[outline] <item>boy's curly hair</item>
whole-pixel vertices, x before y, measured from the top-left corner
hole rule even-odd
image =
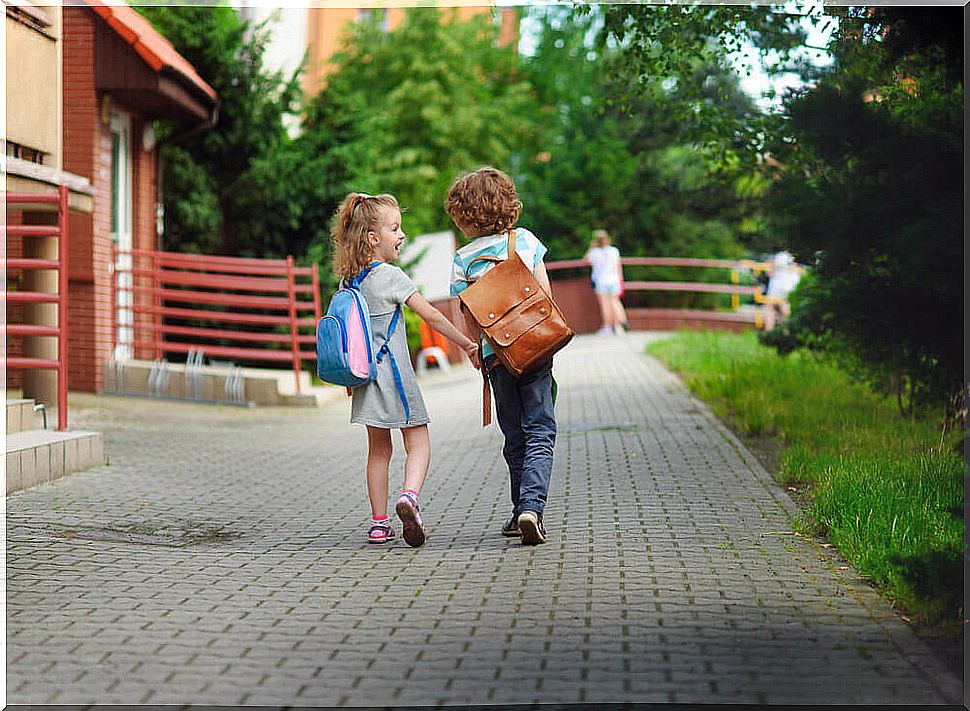
[[[447,193],[444,205],[446,211],[455,223],[467,236],[472,238],[491,234],[497,234],[512,228],[517,221],[522,209],[522,204],[518,199],[516,187],[510,177],[503,172],[491,166],[485,166],[457,178]]]
[[[349,279],[359,273],[372,262],[373,248],[367,239],[368,231],[378,229],[385,208],[400,208],[394,195],[384,194],[373,196],[362,193],[352,192],[345,197],[335,215],[332,224],[331,235],[334,269],[337,276]]]

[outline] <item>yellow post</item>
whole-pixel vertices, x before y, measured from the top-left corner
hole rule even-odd
[[[739,307],[740,303],[739,295],[735,293],[731,295],[732,310],[736,311]],[[740,284],[739,273],[736,269],[731,269],[731,283],[735,285]]]

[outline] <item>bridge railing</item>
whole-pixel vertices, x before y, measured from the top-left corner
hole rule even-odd
[[[262,259],[199,255],[149,250],[115,250],[114,256],[112,325],[116,343],[133,355],[148,353],[157,360],[169,353],[191,355],[203,351],[205,355],[248,362],[287,363],[292,367],[298,393],[300,389],[301,361],[315,361],[315,328],[321,316],[321,299],[317,266],[297,267],[291,255],[285,259]]]
[[[57,292],[37,291],[4,291],[4,309],[9,315],[9,306],[13,304],[30,304],[51,303],[57,306],[57,325],[41,324],[11,323],[4,319],[4,346],[9,346],[9,336],[57,338],[57,353],[54,359],[4,353],[6,369],[37,369],[54,370],[57,374],[57,428],[62,431],[67,429],[68,373],[68,325],[67,302],[68,278],[68,188],[60,185],[57,193],[7,193],[3,196],[7,205],[55,204],[59,213],[57,225],[26,225],[4,224],[2,228],[5,242],[10,235],[24,238],[49,237],[57,238],[57,258],[6,258],[2,260],[4,272],[34,270],[53,270],[57,272]]]
[[[731,297],[730,311],[706,309],[639,307],[625,309],[632,329],[663,330],[681,327],[725,328],[731,330],[740,330],[751,327],[762,328],[763,320],[760,310],[740,310],[741,297],[752,297],[756,304],[764,303],[761,286],[741,284],[741,273],[763,270],[768,265],[750,260],[736,260],[669,257],[625,257],[620,260],[623,267],[651,267],[724,269],[730,273],[730,283],[651,280],[624,280],[625,292],[672,292],[707,294],[725,294]],[[556,272],[590,268],[589,262],[583,259],[550,262],[546,264],[557,303],[562,308],[567,319],[580,332],[591,332],[599,327],[600,316],[588,277],[559,277]]]

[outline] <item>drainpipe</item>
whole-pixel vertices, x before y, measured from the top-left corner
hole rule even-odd
[[[154,148],[157,152],[156,169],[156,189],[157,193],[156,204],[156,250],[162,251],[163,223],[159,221],[159,213],[163,214],[164,196],[163,170],[164,166],[163,155],[161,149],[165,146],[182,142],[204,131],[211,129],[217,124],[219,117],[219,103],[217,102],[206,120],[189,128],[182,132],[174,134],[158,142]]]

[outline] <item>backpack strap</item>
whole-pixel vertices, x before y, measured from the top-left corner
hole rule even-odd
[[[402,314],[402,309],[399,304],[390,322],[384,343],[379,350],[376,357],[376,362],[380,364],[385,353],[389,356],[396,387],[405,410],[406,422],[410,423],[410,409],[404,389],[403,381],[394,355],[389,346],[390,339]]]
[[[358,274],[351,278],[351,279],[348,283],[346,279],[341,279],[341,285],[349,286],[353,288],[360,288],[360,285],[363,280],[374,268],[383,262],[378,261],[374,261]]]
[[[516,233],[515,228],[509,228],[508,234],[507,252],[505,258],[495,256],[485,255],[476,257],[469,262],[465,269],[463,281],[470,283],[476,281],[468,277],[472,264],[479,261],[497,263],[504,261],[510,258],[512,253],[516,251],[515,243],[516,237]]]
[[[483,359],[480,364],[480,369],[483,379],[483,403],[482,426],[485,427],[491,423],[491,390],[488,372]],[[479,329],[478,336],[479,356],[483,353],[484,341],[482,333]],[[459,300],[459,305],[460,311],[464,314],[468,313],[464,303]]]
[[[483,409],[482,426],[487,427],[491,422],[491,413],[492,409],[491,400],[491,390],[488,369],[485,365],[484,361],[481,361],[480,366],[483,378]],[[483,353],[483,337],[479,333],[479,354]]]
[[[505,258],[489,256],[481,256],[471,260],[465,269],[465,281],[470,283],[474,281],[467,276],[472,264],[478,261],[485,261],[497,263],[508,260],[516,250],[515,242],[517,235],[515,228],[510,228],[508,232],[507,252]],[[483,379],[483,403],[482,426],[487,427],[491,422],[491,389],[488,371],[483,361],[480,368]],[[479,354],[483,353],[484,340],[480,330],[478,339],[479,347]],[[466,311],[464,304],[459,302],[461,311]]]

